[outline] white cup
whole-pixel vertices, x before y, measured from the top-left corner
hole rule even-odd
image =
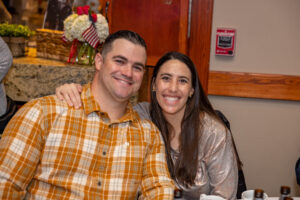
[[[201,193],[200,200],[225,200],[225,199],[219,196],[214,195],[210,195],[202,194]]]
[[[253,200],[254,192],[254,190],[247,190],[243,192],[241,196],[243,200]],[[266,200],[268,197],[266,193],[264,193],[264,199]]]

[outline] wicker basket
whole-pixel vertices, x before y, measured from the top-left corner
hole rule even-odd
[[[37,57],[49,59],[59,60],[62,61],[68,61],[71,44],[72,43],[67,43],[63,42],[62,38],[63,34],[63,31],[52,30],[48,29],[37,29],[36,32],[36,39]]]
[[[25,55],[25,46],[27,41],[26,40],[24,37],[2,37],[2,38],[6,43],[8,45],[13,56],[14,57],[21,57]]]

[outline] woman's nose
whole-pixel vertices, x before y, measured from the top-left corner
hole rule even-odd
[[[169,87],[172,92],[173,92],[177,91],[178,85],[177,86],[177,81],[171,81],[170,83],[170,87]]]

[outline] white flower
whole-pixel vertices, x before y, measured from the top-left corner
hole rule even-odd
[[[72,41],[73,41],[74,38],[72,34],[71,35],[71,31],[72,25],[74,21],[78,16],[77,14],[72,14],[68,16],[64,21],[64,34],[67,39],[67,40]]]
[[[74,21],[71,28],[71,35],[75,38],[82,42],[85,42],[85,40],[82,36],[82,34],[86,29],[90,27],[91,23],[91,21],[89,21],[89,19],[88,15],[79,15]]]
[[[71,41],[71,42],[75,39],[76,39],[82,42],[86,42],[84,38],[82,37],[82,33],[88,29],[91,25],[93,23],[89,20],[89,16],[85,14],[81,15],[76,14],[72,14],[66,18],[64,22],[64,34],[67,40]],[[107,21],[103,15],[99,14],[97,14],[97,22],[94,23],[96,30],[100,43],[103,43],[108,35],[109,35],[109,27]]]
[[[100,14],[97,14],[97,23],[96,21],[95,25],[97,32],[97,34],[100,40],[100,43],[104,42],[106,38],[109,34],[109,29],[108,24],[104,16]]]

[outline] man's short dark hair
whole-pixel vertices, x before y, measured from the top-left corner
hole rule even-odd
[[[146,43],[144,40],[138,33],[132,31],[126,30],[120,30],[108,36],[105,41],[102,47],[102,55],[104,59],[106,55],[112,48],[112,43],[117,39],[125,39],[135,44],[140,45],[145,48],[146,51],[147,49]]]

